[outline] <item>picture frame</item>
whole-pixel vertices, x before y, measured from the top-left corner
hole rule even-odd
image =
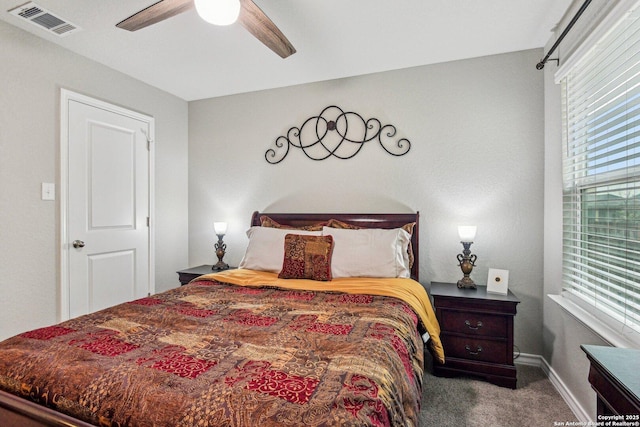
[[[499,269],[493,268],[489,268],[487,284],[487,292],[496,294],[507,295],[508,291],[509,274],[509,270]]]

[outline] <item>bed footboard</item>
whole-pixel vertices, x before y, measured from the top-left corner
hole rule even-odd
[[[60,413],[22,398],[15,396],[0,390],[0,418],[3,427],[39,427],[43,426],[70,427],[91,427],[91,425],[85,422]]]

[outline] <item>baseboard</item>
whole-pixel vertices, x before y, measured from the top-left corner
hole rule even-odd
[[[539,367],[547,376],[555,388],[565,401],[576,417],[581,422],[586,423],[593,421],[583,407],[579,403],[573,394],[544,358],[540,355],[527,354],[523,353],[515,360],[516,364],[526,365]]]
[[[538,367],[544,370],[543,366],[543,360],[542,356],[523,353],[520,353],[514,361],[516,365],[517,364],[532,366]],[[546,370],[544,374],[547,374]]]

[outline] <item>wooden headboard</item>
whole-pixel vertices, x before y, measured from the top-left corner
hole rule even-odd
[[[387,229],[400,228],[406,224],[416,222],[411,239],[414,257],[414,263],[411,270],[411,278],[418,281],[419,275],[419,212],[413,213],[371,214],[329,213],[281,213],[261,212],[255,211],[252,216],[251,221],[251,226],[261,226],[260,216],[264,215],[268,216],[280,224],[295,227],[299,227],[313,224],[331,219],[335,219],[364,228],[380,228]]]

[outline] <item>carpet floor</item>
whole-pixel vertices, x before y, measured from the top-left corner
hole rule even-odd
[[[540,368],[526,365],[517,365],[517,386],[515,390],[496,386],[483,381],[469,378],[438,378],[426,372],[420,416],[420,427],[436,426],[440,427],[451,426],[495,427],[512,426],[552,426],[556,423],[578,420]]]

